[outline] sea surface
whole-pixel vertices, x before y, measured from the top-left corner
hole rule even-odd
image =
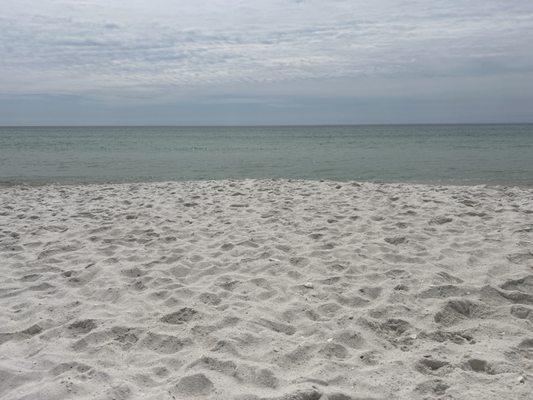
[[[264,127],[0,127],[0,184],[82,183],[183,180],[262,178],[278,178],[469,184],[506,184],[533,185],[533,124],[514,125],[398,125],[376,126],[294,126]]]

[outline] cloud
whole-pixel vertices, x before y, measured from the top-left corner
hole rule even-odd
[[[280,0],[201,0],[195,1],[147,0],[3,0],[3,12],[0,20],[0,93],[16,95],[24,94],[79,95],[111,101],[118,99],[180,99],[185,95],[221,95],[231,87],[233,95],[251,97],[271,87],[281,87],[280,91],[309,89],[311,95],[320,97],[323,89],[332,80],[346,82],[353,90],[366,81],[381,82],[381,86],[389,86],[389,81],[416,83],[415,78],[457,78],[457,83],[488,75],[497,80],[504,76],[533,77],[533,3],[528,0],[504,1],[488,0],[458,1],[376,0],[372,2],[352,0],[308,1]]]

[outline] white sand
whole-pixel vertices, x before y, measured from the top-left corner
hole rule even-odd
[[[4,399],[248,399],[337,400],[362,398],[533,399],[533,188],[427,186],[421,185],[249,180],[237,181],[74,186],[0,187],[0,397]]]

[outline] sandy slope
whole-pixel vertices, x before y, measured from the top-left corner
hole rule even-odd
[[[0,398],[5,399],[186,399],[190,398],[239,399],[290,399],[294,400],[367,398],[532,399],[533,383],[533,189],[353,183],[248,180],[242,181],[0,188]]]

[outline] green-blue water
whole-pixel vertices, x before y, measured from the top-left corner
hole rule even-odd
[[[410,182],[533,184],[533,125],[447,125],[252,127],[0,127],[0,183],[49,183],[150,181],[240,178],[289,178]]]

